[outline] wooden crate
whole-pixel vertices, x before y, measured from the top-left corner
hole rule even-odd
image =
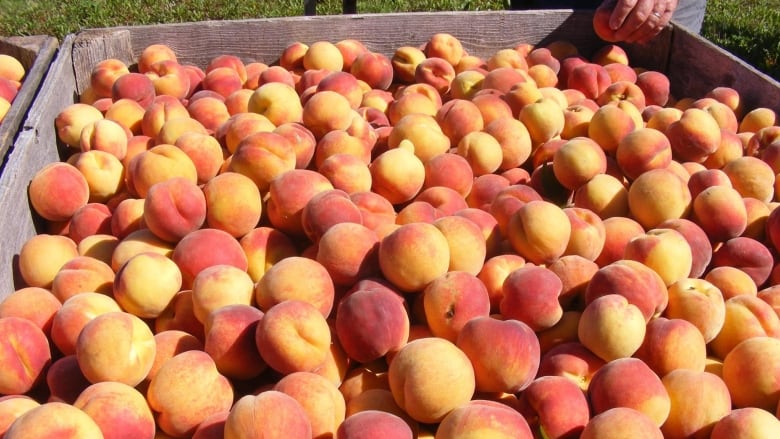
[[[59,44],[56,38],[48,36],[19,36],[0,38],[0,53],[12,56],[19,60],[25,68],[25,76],[21,87],[0,126],[0,158],[4,157],[11,146],[19,130],[23,129],[22,123],[47,71]]]
[[[0,218],[0,300],[22,284],[14,269],[21,245],[37,232],[35,216],[29,207],[26,190],[32,175],[45,164],[59,159],[54,119],[61,110],[73,102],[88,83],[91,68],[97,61],[111,57],[132,63],[146,46],[155,43],[165,43],[175,50],[180,61],[203,66],[216,55],[233,54],[247,61],[275,62],[284,47],[295,41],[310,43],[319,40],[336,41],[347,38],[359,39],[370,49],[390,56],[398,46],[419,45],[436,32],[448,32],[459,38],[469,53],[486,57],[499,49],[512,47],[520,43],[542,44],[557,39],[567,39],[576,44],[585,56],[605,44],[596,37],[591,26],[592,12],[564,10],[410,13],[333,16],[312,16],[232,21],[218,21],[84,30],[65,38],[25,122],[26,129],[19,133],[0,179],[0,189],[3,214]],[[730,86],[738,90],[749,107],[764,106],[780,111],[780,84],[705,40],[680,28],[669,27],[652,44],[645,46],[626,45],[632,64],[668,73],[673,85],[673,92],[678,96],[699,96],[716,85]]]

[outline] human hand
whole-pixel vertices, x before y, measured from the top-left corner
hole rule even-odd
[[[678,4],[678,0],[606,0],[597,8],[602,12],[611,11],[609,15],[608,26],[612,33],[612,41],[623,41],[631,43],[643,43],[647,42],[660,33],[669,22]]]

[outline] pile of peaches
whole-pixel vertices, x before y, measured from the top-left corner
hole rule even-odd
[[[780,437],[780,268],[780,210],[776,210],[780,156],[780,128],[772,108],[745,108],[736,89],[717,85],[704,96],[672,96],[666,75],[631,65],[624,49],[612,43],[589,55],[565,41],[498,49],[487,59],[468,54],[457,37],[440,32],[420,46],[401,46],[389,57],[356,40],[295,42],[267,64],[220,54],[203,67],[180,63],[169,45],[150,45],[131,66],[116,58],[97,62],[79,102],[64,108],[53,122],[66,157],[37,171],[29,185],[29,202],[46,227],[19,249],[18,270],[25,285],[0,302],[0,430],[7,438],[405,438],[712,438]]]
[[[21,87],[22,82],[26,74],[26,70],[23,64],[16,57],[6,54],[0,54],[0,123],[4,119]]]

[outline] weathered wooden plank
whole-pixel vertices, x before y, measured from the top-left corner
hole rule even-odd
[[[0,53],[10,55],[18,59],[25,68],[25,78],[12,104],[0,125],[0,160],[4,158],[18,132],[22,127],[22,123],[46,73],[50,63],[58,47],[57,38],[42,36],[0,38]]]

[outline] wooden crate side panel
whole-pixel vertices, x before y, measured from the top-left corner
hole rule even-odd
[[[762,73],[742,60],[705,39],[679,28],[675,33],[669,53],[668,74],[673,85],[672,92],[679,97],[703,97],[714,85],[732,87],[739,92],[745,108],[766,107],[780,113],[780,83],[767,75]]]
[[[46,76],[24,122],[25,128],[21,130],[7,156],[5,166],[0,177],[0,202],[2,206],[2,215],[0,215],[0,230],[2,234],[0,241],[0,301],[9,294],[22,285],[18,272],[18,254],[25,242],[39,232],[27,195],[27,188],[32,177],[36,172],[47,164],[59,160],[54,119],[61,109],[74,102],[75,82],[70,54],[69,50],[60,50],[52,63],[49,72]]]
[[[5,117],[0,125],[0,159],[4,158],[22,125],[23,121],[47,71],[58,46],[58,39],[47,36],[32,36],[30,37],[12,37],[0,39],[0,53],[13,56],[19,60],[25,68],[26,73],[21,86]]]

